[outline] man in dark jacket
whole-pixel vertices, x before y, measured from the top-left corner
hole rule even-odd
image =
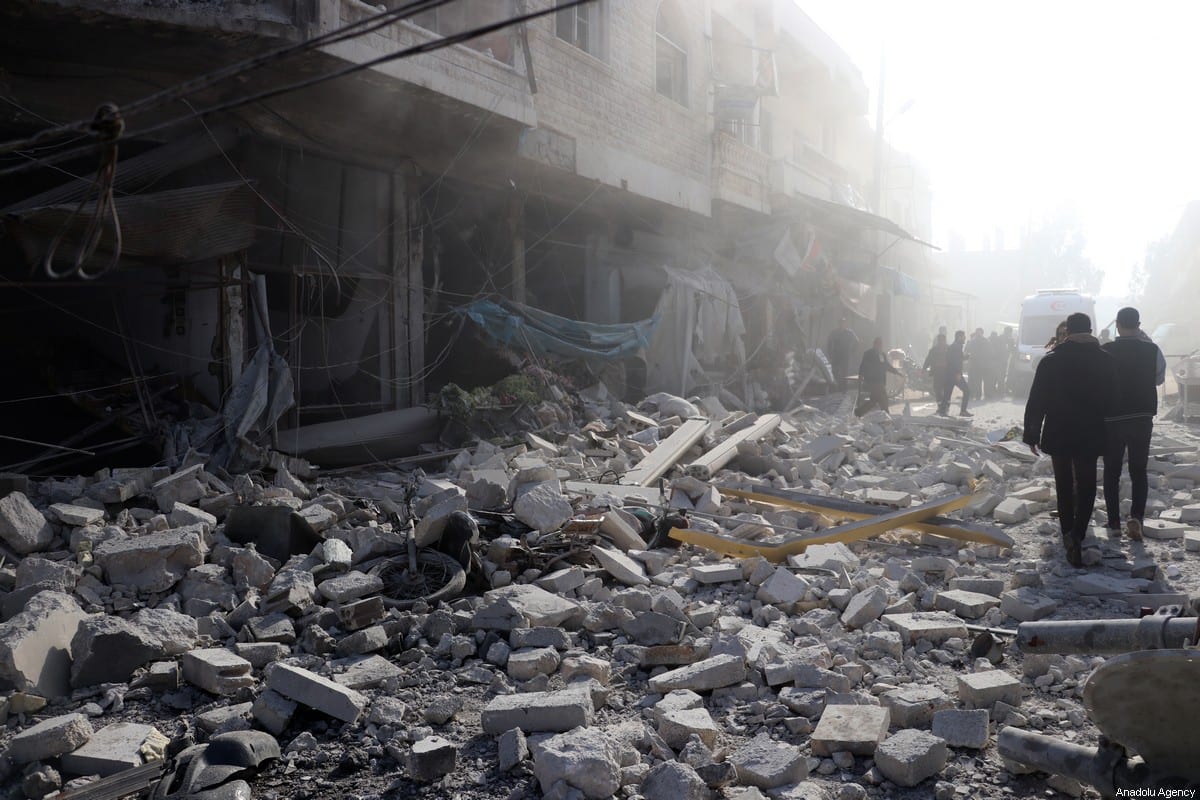
[[[860,395],[866,393],[866,401],[860,400],[856,409],[856,415],[860,416],[873,408],[888,411],[888,404],[886,384],[888,371],[900,376],[902,373],[888,362],[881,337],[875,337],[872,348],[864,352],[859,370]]]
[[[973,416],[967,409],[970,393],[963,374],[965,357],[963,351],[966,340],[966,335],[964,331],[960,330],[955,333],[954,341],[949,345],[947,352],[945,380],[937,413],[943,415],[948,414],[952,394],[955,387],[959,388],[962,394],[960,416],[967,417]]]
[[[1132,501],[1126,529],[1130,539],[1142,540],[1142,527],[1148,490],[1147,466],[1154,418],[1157,412],[1158,388],[1165,380],[1165,359],[1161,351],[1140,329],[1140,316],[1137,308],[1125,307],[1116,316],[1117,338],[1101,348],[1115,358],[1118,378],[1113,407],[1106,419],[1107,447],[1104,456],[1104,496],[1108,518],[1107,528],[1120,535],[1120,481],[1123,461],[1127,451],[1132,489]]]
[[[846,380],[851,364],[852,356],[859,346],[859,339],[849,327],[846,319],[842,317],[837,327],[828,336],[826,352],[839,391],[846,391]]]
[[[1091,320],[1085,313],[1074,313],[1067,318],[1067,337],[1042,359],[1037,367],[1025,410],[1023,440],[1036,456],[1040,448],[1052,457],[1060,525],[1068,562],[1081,567],[1081,544],[1090,524],[1097,491],[1097,461],[1106,448],[1105,419],[1112,407],[1117,381],[1116,360],[1100,348],[1098,339],[1091,335]]]

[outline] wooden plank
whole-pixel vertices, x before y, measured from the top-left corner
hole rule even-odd
[[[622,479],[627,485],[650,486],[673,466],[694,446],[699,442],[708,431],[711,423],[705,419],[688,419],[673,434],[660,444],[636,466],[625,474]]]
[[[782,420],[780,414],[766,414],[751,426],[731,435],[720,444],[686,466],[686,473],[702,480],[709,480],[715,472],[724,467],[736,456],[739,444],[743,442],[754,442],[776,429]]]
[[[886,507],[837,498],[809,494],[788,490],[777,490],[770,487],[757,487],[754,492],[718,487],[722,494],[758,503],[828,515],[835,514],[860,520],[878,517],[888,513]],[[976,524],[935,515],[904,527],[928,534],[1007,547],[1014,547],[1013,539],[996,527]]]
[[[971,501],[971,495],[961,494],[913,507],[859,520],[848,524],[793,537],[776,544],[761,544],[697,530],[673,529],[669,535],[674,539],[732,556],[745,557],[761,556],[775,563],[781,562],[791,555],[802,553],[809,545],[839,542],[845,543],[874,537],[897,528],[907,527],[937,514],[961,508]],[[948,528],[939,528],[938,535],[990,544],[1003,545],[1004,543],[976,533]]]

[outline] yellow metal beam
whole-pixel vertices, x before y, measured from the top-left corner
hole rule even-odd
[[[809,545],[856,541],[873,537],[897,528],[910,527],[929,517],[962,508],[970,502],[972,496],[964,494],[877,516],[869,516],[848,524],[793,537],[777,544],[765,544],[689,529],[673,529],[669,535],[674,539],[735,557],[748,557],[761,556],[773,562],[781,562],[791,555],[802,553]],[[927,526],[935,534],[952,538],[1002,546],[1012,546],[1012,540],[998,530],[995,535],[986,532],[945,526]],[[814,507],[813,510],[851,515],[845,512]],[[770,498],[774,503],[783,505],[778,498]],[[789,502],[785,507],[794,507]]]

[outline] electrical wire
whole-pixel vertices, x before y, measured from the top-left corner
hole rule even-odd
[[[529,12],[409,47],[317,76],[213,105],[194,113],[152,125],[129,134],[128,138],[144,137],[203,116],[232,110],[253,103],[258,103],[285,94],[307,88],[394,61],[434,52],[519,24],[590,2],[596,0],[565,0],[556,5]],[[87,145],[40,158],[41,162],[55,163],[95,151],[97,145]],[[0,176],[27,171],[31,166],[27,164],[0,170]],[[9,143],[0,146],[0,154],[21,148]],[[440,5],[450,0],[427,0]],[[140,111],[141,107],[136,100],[133,106]],[[72,132],[82,132],[75,128],[66,126]],[[352,38],[363,33],[359,32],[347,37]]]

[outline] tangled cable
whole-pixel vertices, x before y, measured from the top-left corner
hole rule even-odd
[[[43,269],[50,279],[59,279],[74,276],[84,280],[93,280],[113,270],[119,261],[123,242],[121,226],[114,198],[114,188],[118,155],[118,142],[124,131],[125,125],[121,112],[115,103],[105,102],[98,108],[88,130],[102,143],[101,161],[92,185],[95,192],[94,207],[70,269],[56,271],[53,264],[57,251],[76,218],[83,212],[91,192],[85,195],[63,224],[51,242],[43,261]],[[94,272],[85,271],[84,265],[96,252],[103,238],[105,217],[111,217],[113,241],[112,256],[106,267]]]

